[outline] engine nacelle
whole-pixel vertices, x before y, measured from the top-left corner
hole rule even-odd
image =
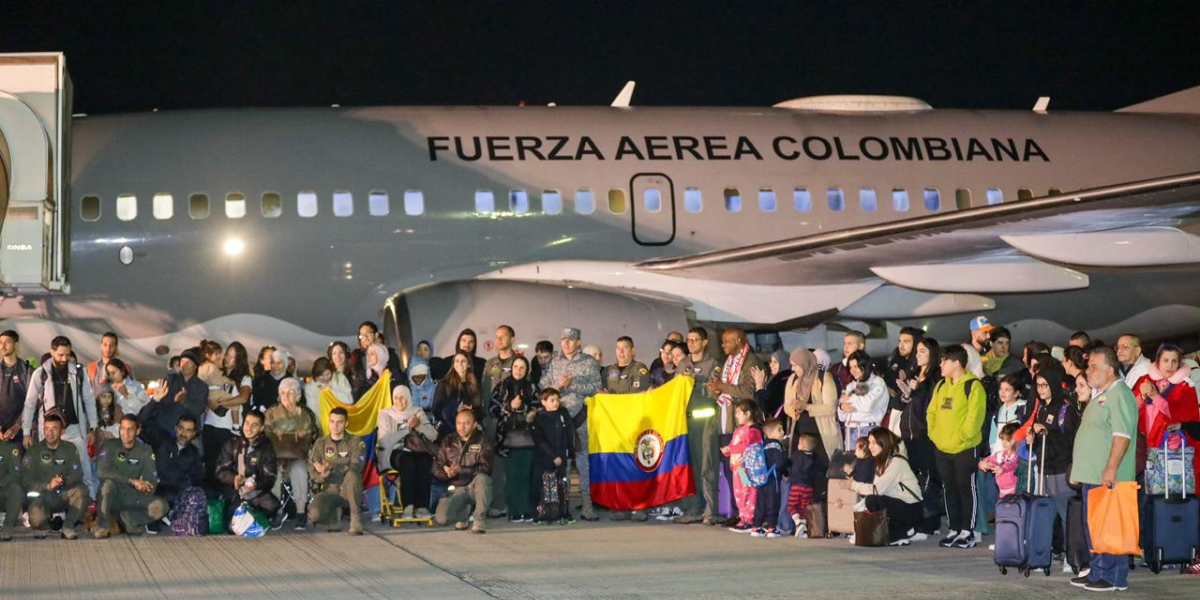
[[[595,343],[603,350],[605,363],[615,362],[614,343],[619,336],[630,336],[634,341],[641,361],[648,364],[657,356],[658,347],[670,331],[686,332],[687,320],[683,306],[666,301],[577,287],[497,280],[469,280],[442,283],[412,289],[395,295],[388,300],[384,310],[383,331],[388,345],[396,347],[406,366],[418,342],[426,339],[433,343],[435,354],[441,356],[451,353],[461,329],[472,328],[478,335],[478,354],[485,357],[494,355],[494,330],[501,325],[508,325],[515,329],[517,348],[530,357],[538,340],[550,340],[557,348],[563,328],[574,327],[581,330],[583,343]]]

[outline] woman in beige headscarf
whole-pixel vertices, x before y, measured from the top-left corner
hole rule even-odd
[[[794,372],[786,385],[784,410],[789,418],[788,429],[794,436],[805,432],[814,433],[819,435],[827,457],[840,447],[842,442],[836,414],[837,406],[837,391],[831,375],[820,367],[816,357],[811,351],[804,349],[796,349],[790,356],[791,367]]]

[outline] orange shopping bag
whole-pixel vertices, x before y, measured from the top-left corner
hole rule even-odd
[[[1098,487],[1091,490],[1087,498],[1088,506],[1087,522],[1094,553],[1116,555],[1142,555],[1139,540],[1140,530],[1137,497],[1138,484],[1134,482],[1117,482],[1114,488]]]

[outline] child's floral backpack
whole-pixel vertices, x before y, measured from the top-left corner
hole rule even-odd
[[[762,487],[767,483],[770,473],[766,465],[765,453],[763,443],[755,442],[746,447],[742,454],[741,460],[743,484],[755,487]]]

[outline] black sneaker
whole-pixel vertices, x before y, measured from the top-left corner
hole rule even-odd
[[[977,544],[977,540],[973,532],[967,531],[965,535],[961,534],[955,540],[952,544],[952,547],[956,548],[965,549],[973,548]]]
[[[1088,585],[1091,581],[1088,575],[1080,575],[1070,579],[1070,585],[1082,588]]]
[[[950,530],[947,536],[941,540],[938,544],[941,547],[946,548],[950,548],[957,539],[959,535],[959,532],[954,530]]]
[[[1082,588],[1088,591],[1102,592],[1123,591],[1127,590],[1127,587],[1118,587],[1113,584],[1103,580],[1091,582]]]
[[[146,533],[150,535],[158,535],[162,530],[162,525],[161,521],[156,521],[145,525]]]
[[[307,516],[303,513],[298,515],[295,523],[293,527],[294,531],[305,531],[307,524]]]

